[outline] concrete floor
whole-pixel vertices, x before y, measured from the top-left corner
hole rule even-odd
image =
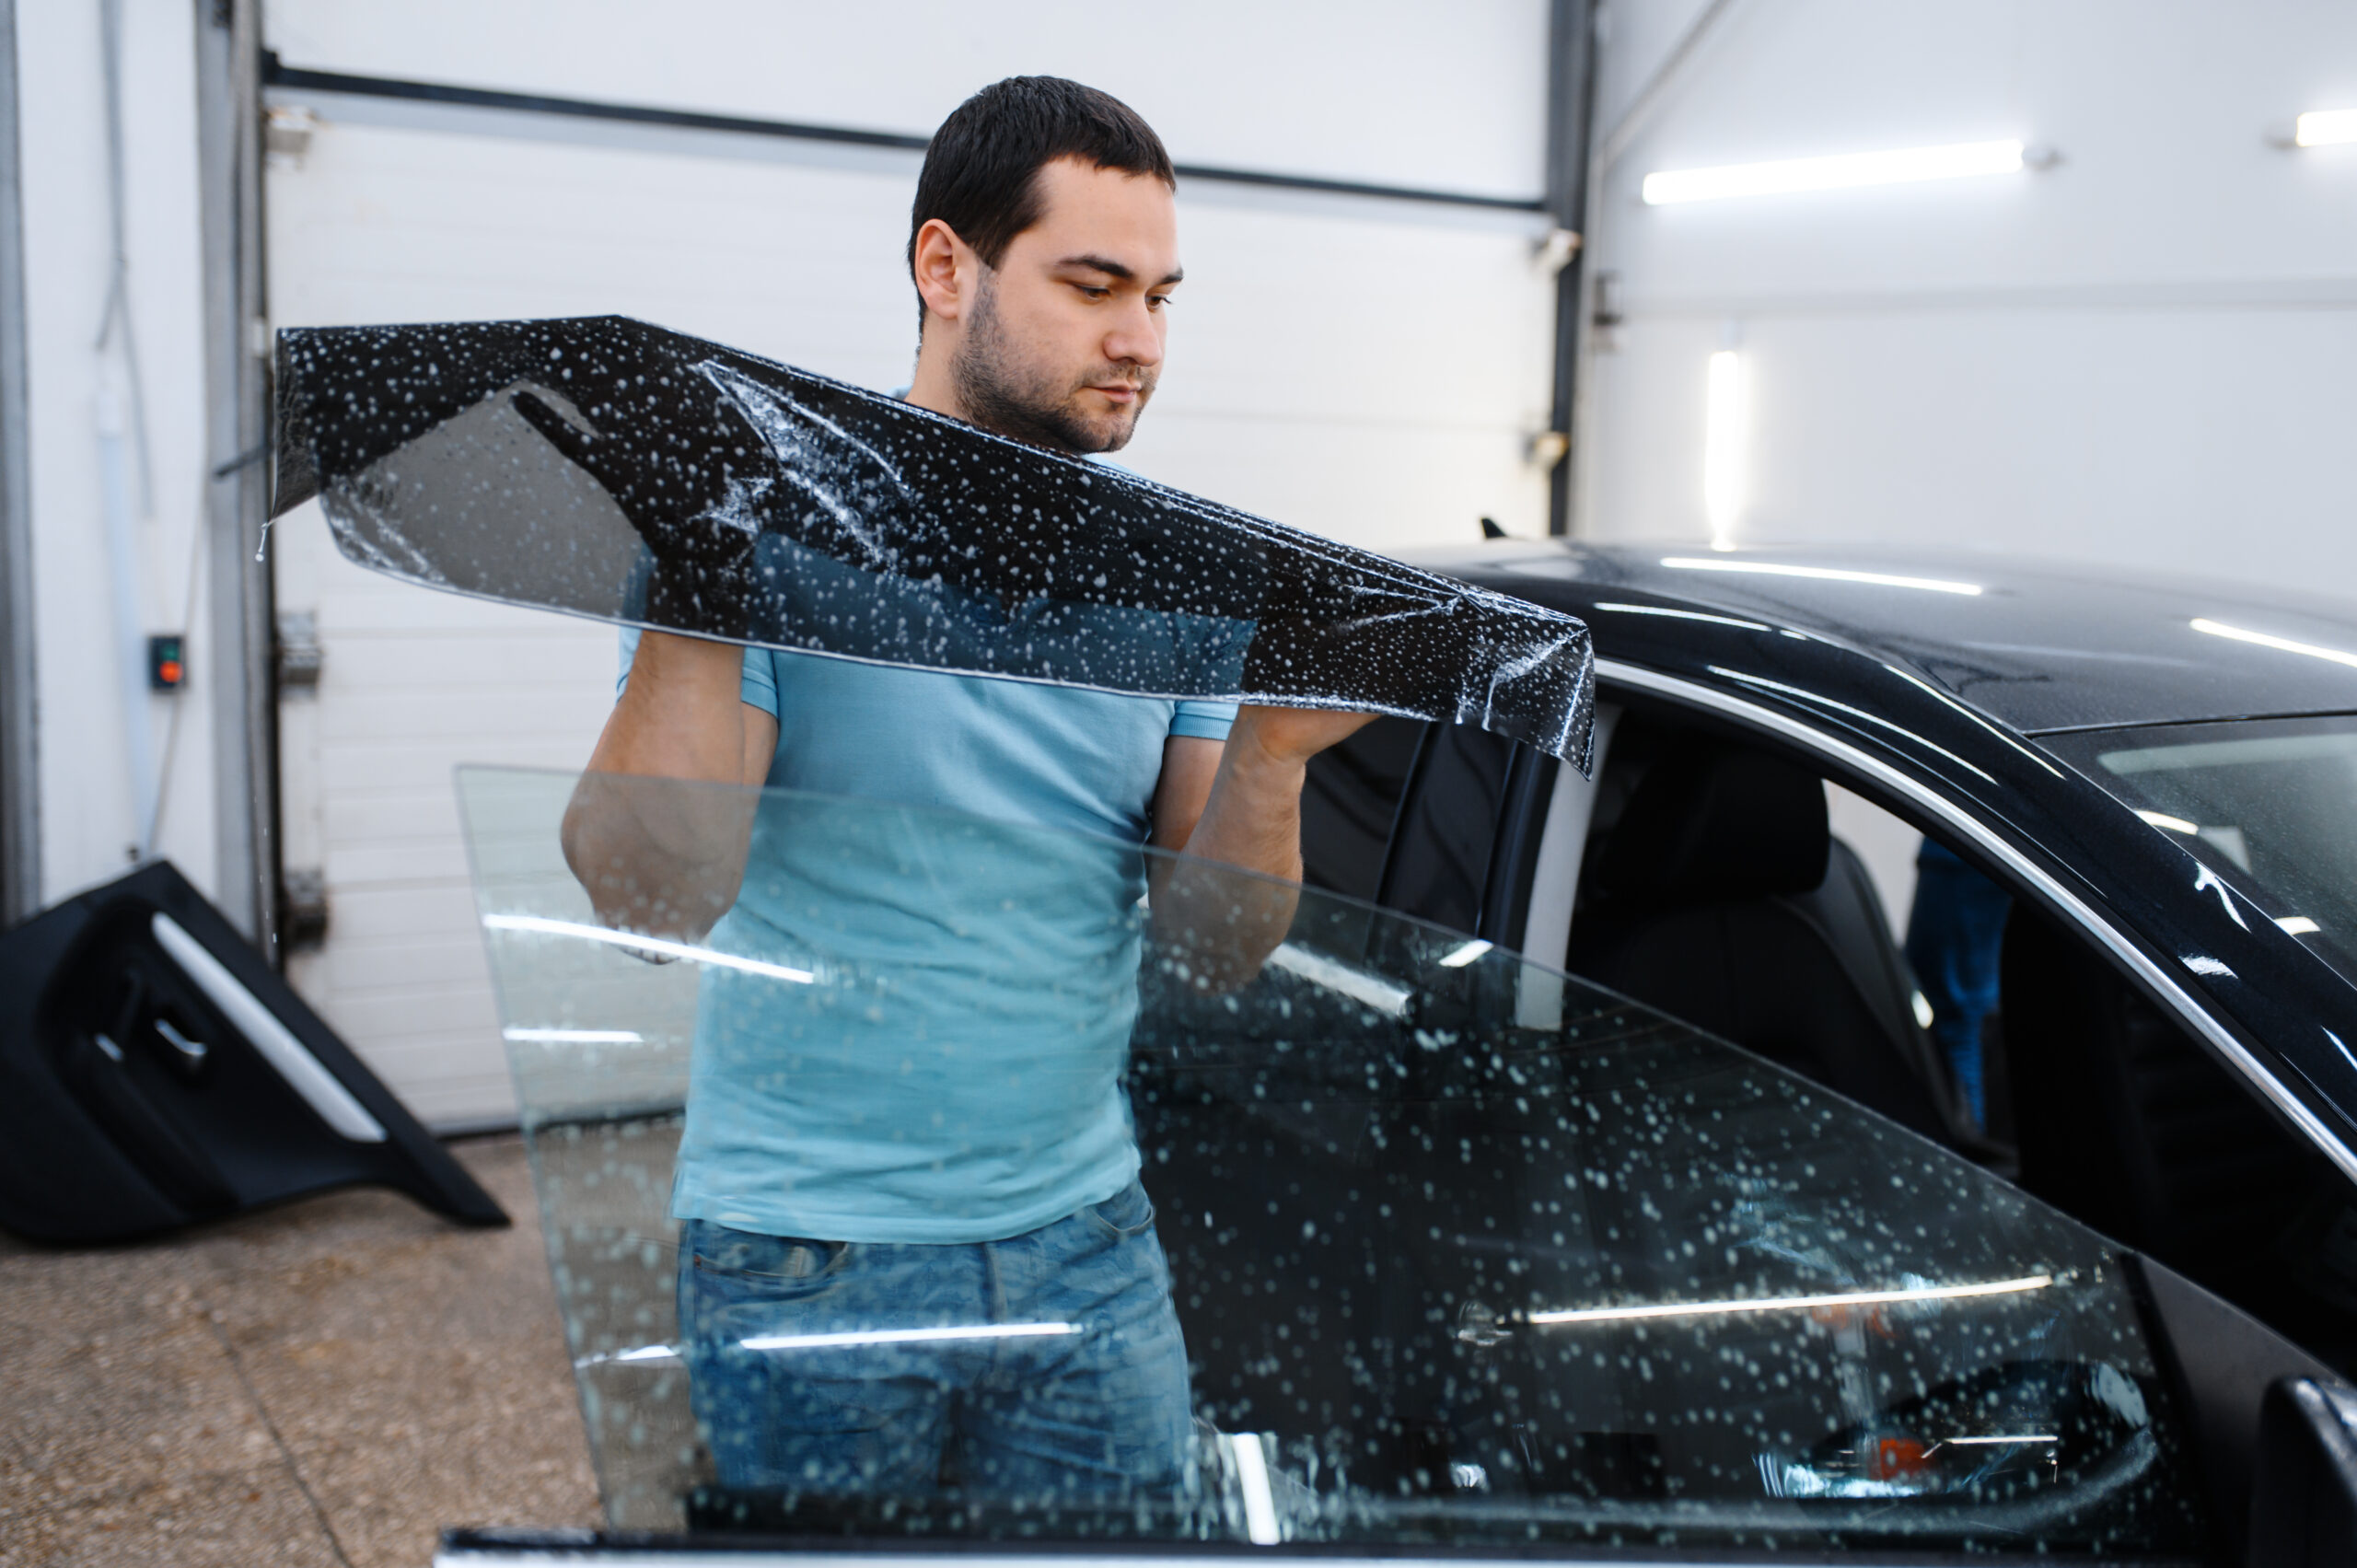
[[[0,1237],[0,1568],[134,1564],[425,1565],[447,1524],[594,1524],[598,1502],[553,1300],[522,1144],[513,1137],[461,1142],[453,1152],[517,1220],[510,1230],[462,1230],[392,1193],[366,1190],[332,1194],[151,1243],[81,1250],[43,1250]]]

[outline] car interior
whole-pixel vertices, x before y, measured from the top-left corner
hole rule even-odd
[[[1976,1126],[1925,1024],[1925,1005],[1904,953],[1910,857],[1893,855],[1885,831],[1875,868],[1830,822],[1828,795],[1915,836],[1902,803],[1860,799],[1804,752],[1687,710],[1640,700],[1600,710],[1597,765],[1572,813],[1533,803],[1555,784],[1521,778],[1506,748],[1477,731],[1387,720],[1313,768],[1304,807],[1306,880],[1495,940],[1721,1036],[1951,1147],[2079,1219],[2227,1298],[2337,1367],[2357,1369],[2357,1208],[2338,1175],[2201,1044],[2144,996],[2102,951],[2016,893],[2003,931],[1999,1008],[1983,1028],[1987,1127]]]
[[[1913,985],[1879,896],[1856,850],[1830,834],[1824,781],[1797,763],[1742,744],[1631,714],[1618,725],[1600,776],[1564,968],[1673,1015],[1816,1080],[1922,1133],[1960,1147],[1979,1146],[1945,1068],[1912,1008]]]

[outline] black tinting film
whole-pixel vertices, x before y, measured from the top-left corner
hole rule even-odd
[[[1152,696],[1363,711],[1479,725],[1586,766],[1594,702],[1589,632],[1577,619],[1181,494],[1119,470],[1018,443],[887,397],[635,321],[606,319],[288,331],[279,340],[276,512],[316,494],[346,557],[401,579],[458,592],[675,632],[883,664]]]

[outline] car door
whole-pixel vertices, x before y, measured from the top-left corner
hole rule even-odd
[[[1596,784],[1559,778],[1552,790],[1584,796],[1570,841],[1516,839],[1515,822],[1562,815],[1516,810],[1504,789],[1455,784],[1452,797],[1418,799],[1422,775],[1408,772],[1390,851],[1396,859],[1434,858],[1433,819],[1453,811],[1480,826],[1457,828],[1459,840],[1486,840],[1479,878],[1508,882],[1530,928],[1530,948],[1570,937],[1569,966],[1769,1054],[1937,1137],[2068,1212],[2207,1283],[2337,1365],[2346,1365],[2352,1327],[2337,1237],[2357,1218],[2340,1174],[2181,1021],[2148,998],[2096,935],[1998,861],[1973,856],[2013,900],[2003,946],[2005,1013],[1989,1038],[1993,1090],[1988,1127],[1931,1125],[1907,1079],[1937,1094],[1937,1064],[1926,1071],[1920,1033],[1904,1016],[1912,977],[1891,981],[1907,912],[1902,895],[1886,934],[1868,876],[1849,857],[1868,913],[1814,956],[1776,947],[1774,924],[1839,928],[1827,915],[1847,852],[1837,839],[1822,888],[1704,889],[1694,911],[1641,910],[1634,947],[1653,941],[1652,968],[1629,963],[1631,941],[1596,940],[1599,873],[1612,874],[1610,828],[1635,775],[1630,752],[1666,730],[1713,737],[1711,746],[1763,752],[1816,787],[1843,747],[1829,738],[1820,749],[1725,725],[1724,714],[1652,703],[1624,688],[1641,715],[1608,739]],[[1713,963],[1699,931],[1742,920],[1747,942],[1767,955],[1732,982],[1749,1001],[1734,1014],[1724,1004],[1730,982],[1697,978]],[[1880,1055],[1881,1077],[1839,1070],[1865,1048]],[[1550,917],[1576,889],[1585,908],[1580,927]],[[1747,833],[1779,831],[1754,806]],[[1716,845],[1722,858],[1741,859],[1732,837]],[[1479,897],[1440,910],[1461,920]],[[1608,864],[1579,865],[1603,844]],[[1488,777],[1502,784],[1513,768],[1493,765]],[[1849,769],[1843,782],[1870,789]]]

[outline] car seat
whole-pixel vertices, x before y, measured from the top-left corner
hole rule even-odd
[[[1617,819],[1590,847],[1565,968],[1781,1063],[1921,1132],[1955,1144],[1971,1142],[1943,1063],[1911,1011],[1912,984],[1864,865],[1829,830],[1822,780],[1806,769],[1740,744],[1701,734],[1670,734],[1644,749],[1627,749],[1639,773]]]

